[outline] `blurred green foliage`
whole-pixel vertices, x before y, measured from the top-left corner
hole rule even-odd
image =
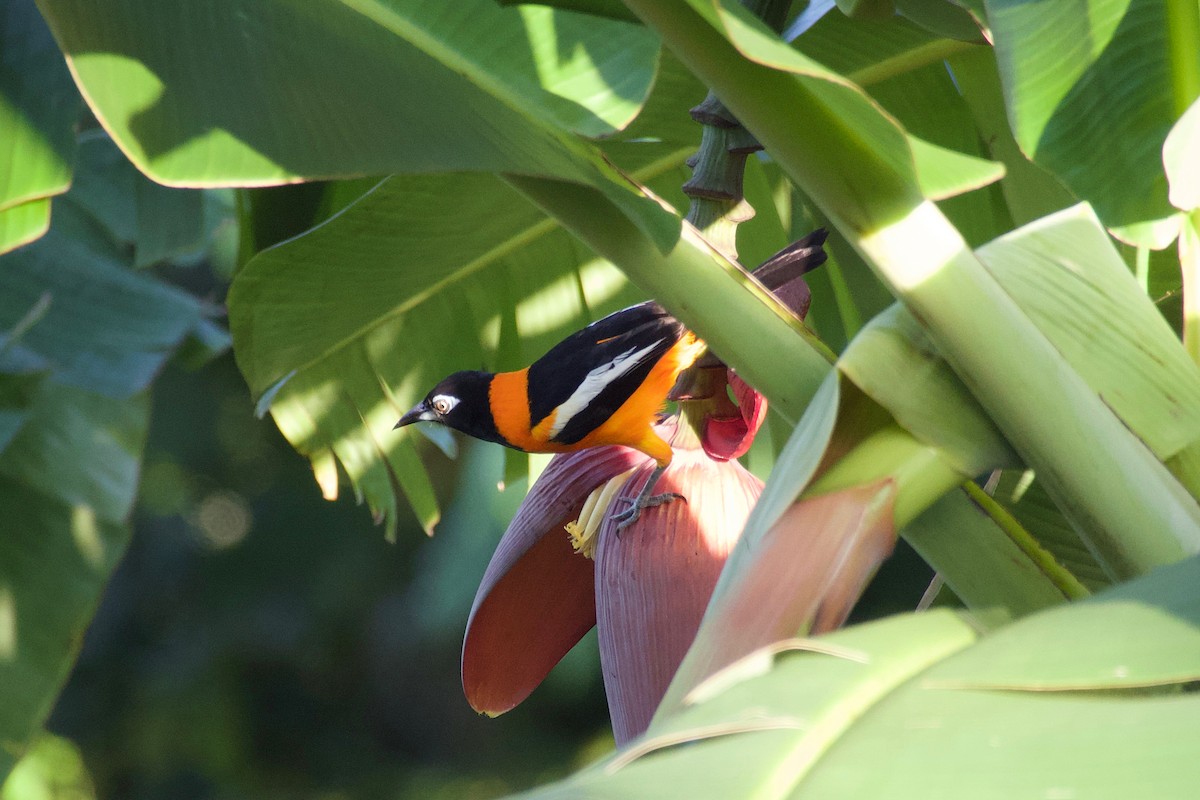
[[[482,719],[468,708],[458,683],[458,649],[476,582],[523,487],[496,492],[502,457],[495,447],[471,447],[458,465],[447,462],[444,486],[455,486],[445,521],[432,541],[413,525],[391,546],[349,497],[330,504],[322,499],[306,465],[268,423],[254,419],[249,395],[228,356],[195,373],[171,366],[156,383],[151,429],[132,546],[110,585],[71,679],[46,727],[78,744],[100,797],[172,798],[253,797],[487,797],[528,786],[569,771],[588,747],[607,749],[607,720],[593,642],[585,643],[526,705],[498,720]]]

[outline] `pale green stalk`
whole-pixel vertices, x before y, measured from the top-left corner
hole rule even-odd
[[[1178,246],[1182,280],[1183,302],[1183,345],[1195,363],[1200,364],[1200,209],[1185,218],[1181,230]]]
[[[987,514],[1004,533],[1008,540],[1018,547],[1024,557],[1028,559],[1062,592],[1064,597],[1074,600],[1086,598],[1091,593],[1072,573],[1057,562],[1051,553],[1039,544],[1011,513],[972,481],[963,485],[966,495]]]
[[[853,486],[867,484],[885,477],[894,480],[896,488],[893,517],[895,528],[900,529],[948,492],[963,484],[969,478],[957,472],[936,448],[923,444],[892,421],[869,435],[808,486],[802,496],[809,497]]]
[[[924,202],[903,219],[861,237],[858,244],[869,262],[922,322],[960,376],[1042,480],[1057,504],[1067,513],[1081,535],[1115,578],[1128,578],[1200,550],[1200,508],[1151,452],[1133,435],[1047,341],[979,263],[955,229],[932,203]]]
[[[922,46],[907,50],[898,56],[880,61],[848,75],[851,80],[860,85],[865,86],[881,82],[895,76],[911,72],[929,64],[942,61],[959,53],[967,51],[977,46],[971,43],[950,39],[936,39]]]
[[[1165,7],[1167,18],[1165,24],[1170,54],[1171,72],[1173,87],[1173,98],[1176,116],[1182,115],[1200,94],[1200,3],[1195,0],[1166,0]]]

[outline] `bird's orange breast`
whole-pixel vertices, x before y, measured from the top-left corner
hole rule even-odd
[[[538,441],[532,436],[528,395],[528,368],[519,371],[497,373],[493,378],[489,390],[489,403],[497,430],[510,446],[530,452],[539,452]]]
[[[528,368],[519,371],[498,373],[493,378],[489,392],[489,402],[497,430],[510,446],[528,452],[552,453],[578,450],[587,445],[559,443],[553,440],[550,432],[555,416],[554,412],[534,426],[531,421],[529,392],[538,390],[528,385]]]
[[[616,410],[579,441],[571,443],[558,442],[552,439],[558,408],[534,425],[530,417],[530,393],[538,391],[538,387],[528,385],[528,369],[495,374],[489,389],[489,402],[497,430],[510,446],[530,452],[568,452],[601,445],[624,445],[645,453],[664,466],[671,461],[672,449],[652,429],[680,372],[692,365],[705,349],[705,344],[689,332],[659,359],[647,376]]]

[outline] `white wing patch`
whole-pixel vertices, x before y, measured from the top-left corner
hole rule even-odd
[[[570,397],[555,409],[554,421],[550,430],[550,438],[557,436],[573,417],[588,407],[593,400],[613,381],[619,378],[638,365],[646,354],[650,352],[661,343],[661,339],[639,350],[631,349],[619,355],[607,363],[597,367],[590,371]]]

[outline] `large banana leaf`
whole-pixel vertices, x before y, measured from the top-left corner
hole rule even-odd
[[[1128,241],[1162,248],[1171,242],[1178,230],[1162,165],[1162,146],[1173,124],[1200,93],[1200,13],[1193,4],[1148,0],[1053,0],[1031,3],[1008,0],[988,0],[987,7],[1014,134],[1024,151],[1096,208],[1101,219]]]
[[[582,179],[592,170],[563,130],[605,134],[631,120],[649,88],[658,45],[640,27],[543,9],[501,9],[489,0],[450,3],[317,0],[312,2],[226,0],[201,6],[146,0],[43,0],[40,4],[94,112],[139,169],[162,183],[193,186],[277,184],[312,178],[461,169],[504,170]]]

